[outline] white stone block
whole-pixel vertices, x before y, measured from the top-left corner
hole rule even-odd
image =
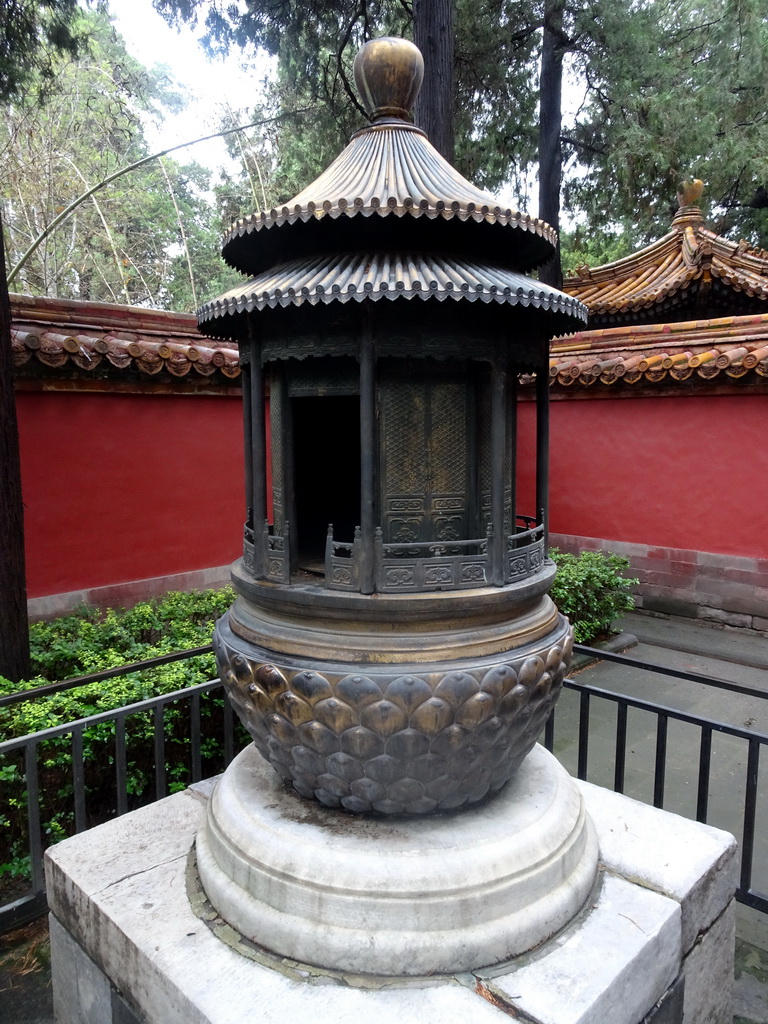
[[[530,958],[504,975],[485,981],[486,988],[505,1002],[513,1016],[523,1016],[545,1024],[638,1024],[662,997],[676,977],[680,963],[680,907],[672,900],[606,873],[594,909],[582,920],[571,926],[549,943],[541,955]]]
[[[185,869],[194,834],[204,818],[204,802],[183,792],[142,810],[136,823],[130,815],[66,841],[48,851],[49,896],[53,910],[82,941],[103,972],[151,1024],[239,1024],[252,1018],[268,1024],[330,1024],[451,1024],[501,1024],[498,1010],[452,978],[373,991],[350,987],[327,978],[314,985],[300,981],[241,956],[213,934],[206,924],[193,913],[186,893]],[[65,1024],[107,1024],[109,1016],[61,1018]],[[61,1002],[79,998],[61,988]]]
[[[80,947],[53,915],[49,915],[54,1013],[57,1024],[104,1024],[111,1021],[111,989],[109,981],[100,969]]]
[[[738,844],[732,835],[721,830],[681,817],[585,782],[579,782],[589,814],[597,830],[601,861],[610,871],[674,899],[682,906],[682,947],[684,955],[690,950],[700,933],[709,928],[731,902],[737,883]]]
[[[455,977],[375,979],[371,988],[351,984],[269,958],[247,959],[224,942],[194,912],[187,897],[185,871],[195,835],[204,820],[208,787],[196,787],[59,844],[48,852],[49,901],[58,921],[52,921],[54,985],[60,1024],[110,1024],[108,980],[149,1024],[240,1024],[248,1019],[273,1024],[461,1024],[502,1024],[514,1015],[543,1024],[640,1024],[681,971],[681,920],[688,920],[689,932],[704,920],[685,956],[685,1024],[726,1024],[732,966],[732,873],[735,845],[728,835],[580,783],[601,835],[603,861],[611,865],[597,896],[579,918],[543,947],[505,967]]]
[[[683,1024],[732,1024],[734,1012],[733,1004],[735,929],[735,905],[732,900],[727,909],[697,941],[684,960],[682,973],[685,979],[685,992]]]

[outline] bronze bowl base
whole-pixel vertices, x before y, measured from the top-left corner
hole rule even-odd
[[[534,745],[558,697],[570,662],[574,638],[568,620],[556,612],[548,634],[520,646],[488,655],[451,659],[427,662],[386,662],[386,648],[377,660],[360,664],[282,653],[253,643],[232,631],[229,612],[217,624],[214,641],[220,673],[228,696],[259,752],[297,793],[333,808],[385,815],[413,815],[452,810],[476,803],[505,785]]]

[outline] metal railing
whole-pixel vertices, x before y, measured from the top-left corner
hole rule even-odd
[[[695,785],[695,806],[687,816],[736,832],[741,843],[741,866],[737,900],[768,914],[768,895],[757,888],[753,880],[760,808],[768,803],[760,798],[760,758],[768,735],[675,709],[654,702],[568,679],[560,704],[545,726],[544,744],[564,761],[575,756],[574,775],[652,802],[656,807],[668,807],[670,722],[694,729],[699,737],[686,769]],[[150,744],[154,778],[139,801],[145,803],[167,796],[178,748],[167,749],[166,714],[173,705],[189,725],[183,748],[186,761],[181,781],[175,777],[174,787],[200,780],[211,768],[202,748],[213,738],[219,748],[218,772],[235,756],[235,721],[229,702],[222,698],[221,715],[203,717],[202,702],[221,688],[220,680],[213,680],[0,743],[0,773],[14,762],[20,767],[15,781],[25,808],[31,877],[27,891],[0,898],[0,934],[23,923],[45,910],[43,815],[40,807],[47,802],[46,779],[50,774],[50,756],[44,749],[51,740],[65,740],[67,751],[57,748],[56,757],[64,760],[70,778],[66,787],[72,830],[78,833],[98,823],[89,812],[87,730],[105,725],[113,775],[112,805],[108,817],[124,814],[137,804],[129,792],[130,724],[142,716],[151,732]],[[712,743],[715,736],[727,737],[743,747],[743,806],[729,806],[729,820],[712,811],[713,770],[718,762]],[[764,700],[768,694],[747,686],[577,645],[576,651],[600,659]],[[652,793],[642,794],[635,778],[639,766],[629,766],[628,758],[635,755],[639,736],[651,744]],[[6,704],[76,685],[72,680],[4,698]],[[615,722],[606,754],[605,708],[615,709]],[[596,779],[593,752],[599,742],[607,766]],[[634,715],[651,716],[652,724],[630,729]],[[135,665],[94,675],[103,678],[135,670]],[[602,714],[603,735],[596,735],[596,721]],[[569,692],[577,707],[567,709]],[[761,867],[768,872],[768,849]],[[736,811],[740,828],[731,825]],[[5,810],[6,800],[0,800],[0,815]],[[82,676],[76,684],[95,679]],[[63,784],[60,771],[56,783]],[[677,806],[669,808],[686,814]]]
[[[760,786],[760,755],[768,743],[768,734],[713,719],[567,678],[563,687],[577,695],[577,713],[563,722],[568,713],[561,700],[545,726],[544,745],[562,760],[575,753],[574,773],[579,779],[590,781],[687,816],[734,833],[740,842],[740,874],[736,900],[761,912],[768,913],[768,892],[759,890],[754,883],[756,839],[765,844],[768,839],[768,820],[760,821],[765,830],[758,832],[759,807],[767,807],[768,782]],[[762,700],[768,699],[768,693],[748,686],[576,644],[575,651],[602,660]],[[713,756],[713,740],[715,736],[728,737],[737,743],[729,753],[729,764],[743,768],[740,780],[730,771],[725,787],[720,787],[718,808],[712,811],[713,773],[719,758]],[[685,736],[686,764],[676,768],[678,794],[670,801],[669,740],[670,722],[690,727],[698,737],[698,743]],[[628,769],[628,754],[636,755],[637,748],[646,746],[645,754],[652,753],[651,792],[643,784],[645,772],[640,754],[634,773]],[[591,771],[590,754],[595,742],[601,743],[604,762],[602,773]],[[605,705],[615,708],[612,742],[607,750]],[[632,739],[629,734],[630,713],[634,711],[653,720],[637,721]],[[764,885],[768,879],[768,848],[761,850],[763,861],[760,866]],[[684,795],[685,784],[693,782],[694,801]],[[741,786],[742,800],[733,800],[733,786]],[[602,733],[597,736],[596,721],[601,718]]]
[[[235,755],[235,721],[231,706],[221,693],[216,709],[207,708],[204,732],[203,703],[207,695],[223,688],[220,681],[216,679],[11,739],[0,742],[0,783],[5,796],[0,802],[0,813],[16,810],[17,819],[25,806],[24,825],[29,861],[29,883],[24,892],[12,891],[0,896],[0,934],[23,924],[45,910],[44,835],[48,823],[45,809],[57,797],[59,813],[68,818],[71,832],[79,833],[103,821],[168,795],[171,787],[179,788],[225,769]],[[112,784],[105,800],[102,792],[96,817],[89,807],[89,781],[91,733],[98,726],[106,727],[100,739],[101,759],[112,766]],[[141,743],[150,774],[143,792],[137,796],[129,784],[137,744],[130,739],[131,726],[138,724],[143,735]],[[174,754],[167,752],[166,715],[172,707],[176,710],[175,726],[182,739],[173,743]],[[168,759],[177,756],[181,746],[186,763],[182,767]],[[216,753],[206,757],[203,748],[215,739]],[[63,684],[50,684],[55,689],[71,689],[71,680]],[[52,752],[45,747],[53,741],[60,741]],[[135,670],[135,666],[125,666],[121,673]],[[11,842],[3,843],[7,856]]]

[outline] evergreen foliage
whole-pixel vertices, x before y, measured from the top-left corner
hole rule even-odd
[[[624,576],[629,567],[628,559],[601,551],[583,551],[578,556],[552,549],[548,555],[557,565],[557,574],[550,593],[560,611],[569,618],[574,628],[574,635],[577,643],[589,643],[601,633],[609,630],[614,620],[625,611],[631,611],[634,607],[634,600],[629,589],[640,581]]]
[[[665,231],[676,207],[675,194],[682,179],[701,178],[706,184],[704,203],[714,229],[761,246],[768,246],[768,198],[764,195],[768,179],[768,22],[763,0],[644,0],[625,10],[620,4],[600,3],[587,65],[583,65],[589,92],[573,129],[573,148],[584,171],[565,184],[566,200],[572,208],[586,214],[589,226],[609,229],[619,223],[630,236],[634,246],[647,243]]]
[[[30,626],[33,670],[39,675],[18,685],[0,677],[0,695],[26,688],[210,643],[214,622],[232,602],[235,594],[230,587],[219,590],[168,594],[161,600],[144,601],[128,611],[82,609],[81,613]],[[217,676],[214,655],[203,655],[26,701],[0,710],[0,735],[4,739],[22,736],[208,681]],[[74,826],[71,738],[68,734],[42,743],[39,748],[40,811],[45,844],[50,844],[72,833]],[[23,752],[0,755],[0,783],[4,792],[0,815],[0,876],[25,876],[29,869],[26,794]],[[115,815],[115,723],[109,722],[88,727],[83,734],[86,781],[86,805],[91,825]],[[152,800],[154,793],[154,721],[152,712],[142,712],[126,718],[127,778],[130,809]],[[169,705],[163,716],[166,768],[169,792],[183,789],[190,781],[190,724],[188,707]],[[202,759],[206,776],[223,770],[223,695],[217,691],[201,696]]]
[[[544,18],[554,10],[555,44],[571,85],[584,98],[578,110],[566,113],[562,126],[564,206],[591,229],[626,233],[628,249],[666,232],[680,181],[699,176],[708,185],[709,214],[718,230],[768,246],[768,115],[768,29],[763,0],[636,0],[626,5],[607,0],[455,0],[455,86],[456,164],[469,178],[494,191],[507,186],[522,200],[538,167],[539,66]],[[287,200],[325,167],[363,117],[351,97],[351,67],[355,52],[367,38],[387,33],[411,34],[411,20],[429,0],[414,0],[412,5],[395,0],[315,0],[299,6],[286,0],[247,0],[236,6],[217,0],[154,0],[155,7],[167,17],[199,24],[212,50],[253,43],[277,58],[277,79],[266,102],[272,109],[303,112],[274,136],[277,198]]]
[[[0,14],[0,104],[6,103],[20,94],[34,76],[49,85],[55,76],[55,56],[63,53],[75,58],[82,49],[84,39],[79,22],[79,0],[4,0]]]
[[[8,265],[13,267],[33,241],[72,200],[116,170],[149,155],[143,128],[145,117],[162,118],[164,111],[182,103],[163,70],[147,71],[127,54],[122,40],[114,31],[106,14],[81,15],[76,25],[88,42],[76,54],[50,55],[56,84],[51,86],[39,72],[32,77],[23,98],[4,107],[0,120],[0,179]],[[13,290],[42,295],[191,311],[204,299],[229,287],[234,279],[219,257],[221,226],[209,197],[210,172],[196,163],[182,165],[166,157],[131,171],[95,194],[41,244],[13,282]]]

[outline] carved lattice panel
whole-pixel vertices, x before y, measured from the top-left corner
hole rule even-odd
[[[458,374],[448,375],[443,371],[424,380],[423,373],[412,379],[394,375],[384,377],[381,386],[380,411],[382,454],[382,498],[384,539],[390,543],[404,543],[459,540],[468,538],[468,488],[470,451],[473,445],[468,433],[468,389],[466,379]]]
[[[478,418],[478,484],[480,493],[481,527],[483,534],[491,521],[491,394],[490,379],[486,377],[481,380],[479,391]],[[507,463],[505,470],[504,501],[504,520],[503,529],[505,534],[511,534],[513,526],[513,519],[511,507],[511,439],[508,444]]]

